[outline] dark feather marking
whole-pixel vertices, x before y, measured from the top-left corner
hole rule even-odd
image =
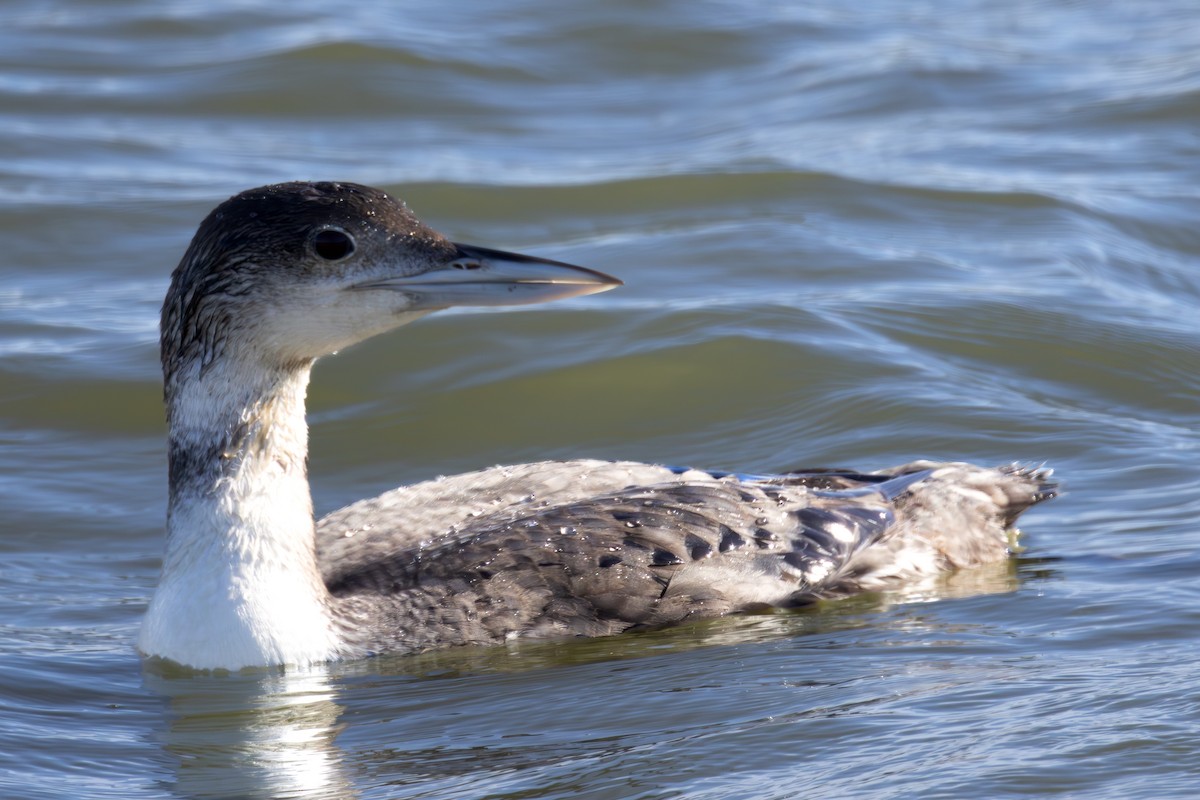
[[[794,513],[800,523],[806,528],[811,529],[820,529],[830,524],[842,521],[840,515],[830,510],[820,508],[810,507],[801,509]]]
[[[775,533],[763,527],[756,527],[752,533],[755,543],[761,548],[770,548],[775,542],[779,541],[779,536]]]
[[[653,553],[651,562],[652,566],[660,567],[667,566],[675,566],[684,563],[682,559],[674,553],[660,548],[656,548]]]
[[[814,565],[814,560],[811,554],[806,552],[790,552],[783,555],[784,562],[791,566],[801,573],[810,567]]]
[[[718,549],[722,553],[741,548],[745,546],[745,538],[725,525],[720,525],[718,529],[720,534]]]
[[[707,542],[698,536],[692,533],[688,533],[685,538],[685,546],[692,560],[699,560],[711,556],[713,552],[712,546]]]

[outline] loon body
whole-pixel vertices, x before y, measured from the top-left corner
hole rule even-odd
[[[877,473],[822,471],[772,476],[725,474],[636,463],[583,460],[498,467],[403,487],[342,509],[314,523],[307,474],[306,385],[315,359],[448,306],[534,303],[604,291],[621,283],[608,275],[558,262],[452,243],[418,221],[402,203],[375,189],[348,183],[288,183],[247,191],[221,204],[204,220],[172,278],[162,313],[161,344],[168,426],[170,495],[163,572],[138,639],[141,652],[200,669],[287,665],[523,638],[594,636],[767,607],[788,607],[857,591],[899,586],[944,570],[1004,559],[1017,515],[1056,491],[1045,469],[920,462]]]

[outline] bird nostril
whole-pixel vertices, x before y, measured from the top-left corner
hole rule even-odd
[[[453,269],[466,270],[477,270],[482,269],[483,266],[481,262],[474,260],[459,260],[452,262]]]

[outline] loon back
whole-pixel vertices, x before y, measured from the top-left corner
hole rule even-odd
[[[331,594],[351,617],[376,621],[362,636],[363,648],[413,651],[451,644],[487,644],[517,637],[593,636],[771,607],[791,607],[863,590],[895,588],[946,569],[974,566],[1007,557],[1012,523],[1024,509],[1056,493],[1047,470],[1014,466],[990,469],[965,464],[917,462],[873,475],[831,470],[758,477],[641,465],[575,460],[496,468],[403,488],[333,513],[318,524],[318,559]],[[395,531],[405,531],[406,542],[397,542]]]

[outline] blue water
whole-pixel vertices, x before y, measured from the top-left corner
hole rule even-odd
[[[807,3],[410,4],[14,2],[0,27],[0,667],[0,798],[742,798],[1193,797],[1200,775],[1197,610],[1200,606],[1200,227],[1200,12],[1183,0],[1131,4],[1052,2]],[[350,179],[384,187],[453,239],[583,263],[625,279],[622,290],[516,313],[450,312],[321,362],[310,393],[314,498],[321,513],[404,482],[506,462],[589,455],[762,472],[816,465],[872,469],[921,457],[1050,463],[1069,491],[1023,518],[1025,551],[1009,563],[948,576],[934,591],[857,598],[791,614],[732,619],[609,639],[371,659],[291,674],[204,675],[143,666],[132,643],[158,574],[166,496],[156,323],[167,277],[200,219],[227,195],[258,184],[300,178]]]

